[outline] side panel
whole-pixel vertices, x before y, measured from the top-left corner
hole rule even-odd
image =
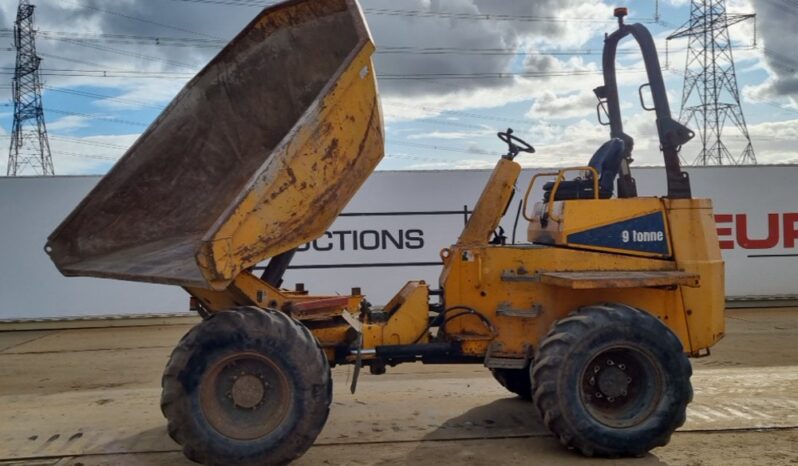
[[[664,212],[658,211],[609,224],[569,234],[565,239],[569,245],[591,248],[598,247],[621,250],[632,253],[647,253],[660,255],[664,257],[670,256],[670,248],[668,238],[666,234],[666,225]]]
[[[675,270],[677,265],[671,261],[551,247],[496,246],[479,248],[453,247],[446,263],[446,272],[443,277],[446,307],[461,305],[472,307],[493,322],[499,334],[491,346],[491,356],[522,357],[543,338],[555,321],[566,316],[577,307],[605,302],[620,302],[646,310],[656,316],[669,326],[681,340],[687,349],[692,347],[679,288],[643,288],[575,290],[542,284],[537,276],[538,271],[565,270]],[[485,326],[477,317],[465,316],[449,322],[447,334],[468,337],[487,334]],[[488,342],[483,342],[482,347],[475,348],[476,354],[487,351]]]
[[[429,301],[428,286],[423,282],[408,282],[384,309],[390,316],[387,322],[371,324],[367,323],[363,325],[363,347],[368,349],[383,345],[392,345],[424,343],[428,341],[426,334],[429,312],[428,299]]]
[[[665,218],[664,206],[660,198],[640,198],[557,201],[553,207],[552,216],[544,218],[542,204],[536,205],[536,215],[528,227],[528,241],[546,244],[553,244],[602,251],[653,257],[667,258],[672,255],[671,241]]]
[[[677,268],[700,275],[700,288],[682,288],[683,301],[690,333],[690,341],[693,351],[702,350],[711,346],[723,337],[725,330],[724,312],[725,282],[724,264],[720,251],[711,200],[705,199],[686,199],[682,200],[665,200],[670,228],[675,238],[681,239],[673,242]]]

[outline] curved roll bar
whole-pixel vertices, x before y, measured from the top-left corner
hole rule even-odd
[[[629,34],[637,41],[643,57],[649,82],[639,89],[643,109],[655,111],[658,134],[667,174],[668,198],[691,198],[691,190],[688,174],[681,169],[678,153],[682,144],[688,142],[695,134],[686,127],[672,119],[669,104],[655,44],[651,35],[647,28],[641,24],[625,25],[622,20],[628,11],[624,8],[617,8],[614,15],[618,17],[619,29],[605,37],[603,53],[603,69],[604,85],[593,90],[598,98],[600,108],[606,104],[605,110],[608,114],[611,137],[623,139],[625,146],[618,184],[618,197],[637,197],[637,190],[629,168],[634,141],[632,137],[624,133],[619,100],[615,63],[618,43]],[[654,107],[647,107],[642,101],[642,89],[646,86],[650,87]]]

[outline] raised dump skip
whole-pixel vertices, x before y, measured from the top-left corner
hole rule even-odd
[[[355,0],[290,1],[265,10],[210,62],[186,87],[51,236],[45,249],[64,275],[102,277],[222,289],[242,270],[317,237],[329,226],[383,157],[382,124],[371,57],[374,47]]]

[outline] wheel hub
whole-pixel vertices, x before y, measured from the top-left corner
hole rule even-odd
[[[200,387],[200,406],[206,420],[220,433],[231,438],[241,440],[250,440],[266,435],[278,427],[286,417],[293,398],[291,386],[282,369],[267,355],[251,352],[234,353],[210,365],[203,377]]]
[[[232,387],[231,394],[233,401],[237,407],[247,409],[257,408],[262,402],[265,394],[266,388],[262,380],[256,375],[246,374],[237,378],[234,382]]]
[[[655,407],[659,399],[662,387],[662,377],[654,365],[650,356],[636,349],[625,347],[620,347],[599,351],[586,368],[582,380],[582,400],[587,411],[597,420],[611,427],[620,428],[636,425],[644,420]]]
[[[609,400],[628,395],[628,387],[632,380],[624,371],[617,366],[613,365],[605,368],[598,373],[597,386],[599,391]]]

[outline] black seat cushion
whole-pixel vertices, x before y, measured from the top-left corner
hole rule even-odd
[[[588,165],[596,170],[599,174],[599,197],[603,199],[612,197],[614,189],[614,181],[618,174],[623,157],[624,143],[621,139],[614,138],[605,143],[598,149],[590,160]],[[594,199],[594,192],[592,175],[588,175],[588,177],[562,181],[558,187],[555,200],[586,199]],[[543,186],[544,192],[544,202],[549,202],[555,182],[548,182]]]
[[[576,179],[570,180],[562,181],[558,187],[555,200],[590,199],[594,199],[593,179]],[[544,202],[549,202],[554,184],[554,182],[549,182],[544,185]],[[608,192],[600,187],[600,198],[604,199],[612,197],[613,192],[611,188]]]

